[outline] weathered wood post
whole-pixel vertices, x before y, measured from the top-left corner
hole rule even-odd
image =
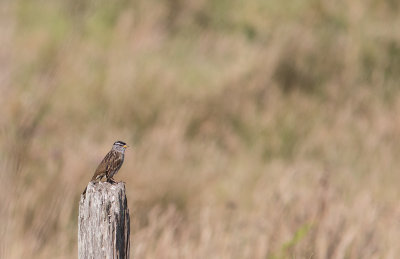
[[[90,259],[115,258],[124,259],[129,258],[130,243],[129,239],[130,231],[130,225],[129,210],[127,206],[127,201],[125,191],[125,183],[120,183],[112,184],[105,182],[94,183],[90,182],[87,188],[85,195],[81,195],[81,199],[79,205],[78,234],[78,259]]]

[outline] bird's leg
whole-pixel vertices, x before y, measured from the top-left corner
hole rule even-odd
[[[112,184],[117,183],[117,181],[116,181],[112,178],[107,178],[107,182],[108,182]]]

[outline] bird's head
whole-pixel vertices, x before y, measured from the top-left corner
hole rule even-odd
[[[126,143],[122,141],[116,141],[115,143],[114,141],[113,148],[114,149],[121,151],[126,151],[124,150],[128,147]]]

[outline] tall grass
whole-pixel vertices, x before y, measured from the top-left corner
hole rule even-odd
[[[126,140],[132,147],[117,178],[127,183],[129,206],[132,212],[132,250],[135,258],[395,258],[400,252],[398,245],[400,239],[398,195],[400,140],[400,99],[398,87],[400,66],[399,4],[394,0],[349,1],[223,1],[153,1],[38,1],[21,0],[0,2],[0,102],[2,109],[0,120],[0,200],[0,258],[72,258],[77,254],[77,207],[80,195],[97,165],[116,139]]]

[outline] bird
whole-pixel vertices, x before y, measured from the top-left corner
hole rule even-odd
[[[98,166],[91,180],[92,181],[99,182],[104,177],[106,177],[108,183],[117,183],[112,177],[118,172],[122,165],[124,161],[124,155],[125,151],[128,146],[125,142],[121,141],[115,141],[111,149],[103,159]],[[86,187],[83,193],[84,195],[86,192]]]

